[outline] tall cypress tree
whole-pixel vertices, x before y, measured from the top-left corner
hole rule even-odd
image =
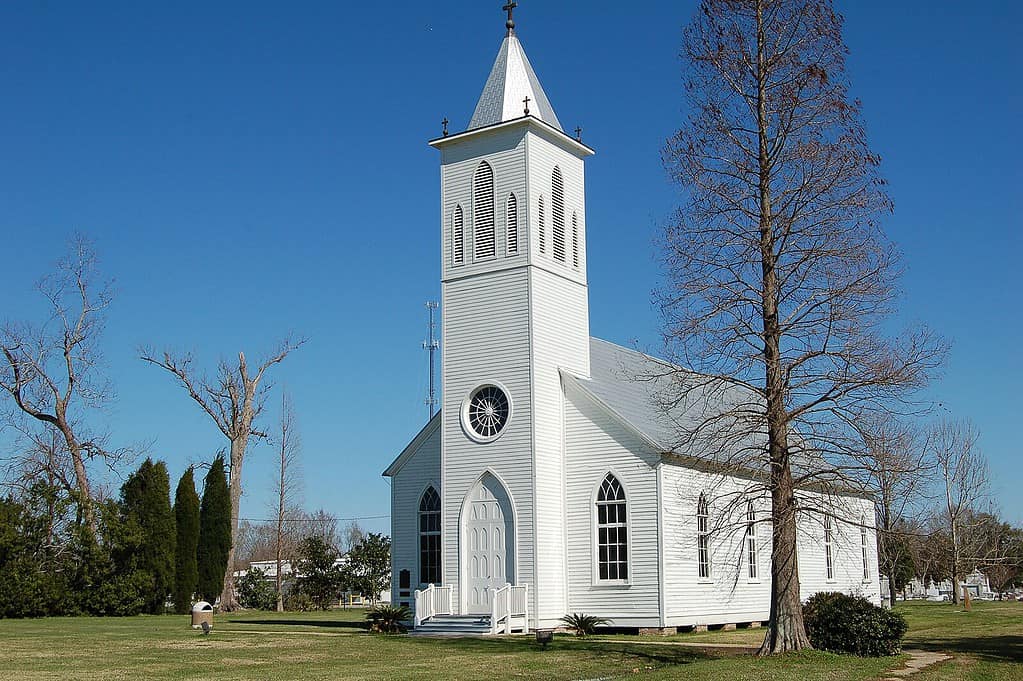
[[[145,573],[147,582],[145,611],[154,614],[162,613],[174,583],[175,520],[170,501],[169,476],[164,462],[154,462],[148,457],[135,473],[126,480],[121,491],[122,507],[126,520],[136,522],[141,532],[141,540],[133,560],[135,570]]]
[[[200,500],[195,490],[193,468],[189,467],[181,477],[176,490],[174,509],[176,524],[176,565],[173,598],[176,613],[183,614],[188,613],[193,594],[197,591],[198,583],[197,549],[199,541],[200,521]]]
[[[205,479],[199,519],[199,544],[197,550],[199,592],[204,599],[212,603],[220,594],[223,589],[231,543],[231,503],[223,456],[219,455],[214,461]]]

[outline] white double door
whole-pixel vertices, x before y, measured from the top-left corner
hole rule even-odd
[[[491,590],[514,580],[508,561],[512,554],[513,528],[506,495],[494,478],[487,476],[476,485],[470,496],[465,530],[466,550],[466,602],[469,614],[484,614],[491,612]]]

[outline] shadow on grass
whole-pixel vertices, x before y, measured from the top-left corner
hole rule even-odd
[[[904,646],[908,647],[931,651],[969,654],[989,661],[1010,662],[1018,662],[1023,663],[1023,636],[1011,635],[998,635],[989,637],[931,638],[927,640],[917,640],[907,639]]]
[[[231,624],[246,625],[281,626],[296,626],[318,628],[339,628],[369,630],[369,623],[360,621],[330,620],[286,619],[227,619]]]
[[[532,637],[500,638],[479,638],[417,639],[421,641],[429,640],[432,645],[464,653],[496,654],[501,653],[525,653],[532,650],[538,655],[561,652],[586,652],[596,656],[627,657],[642,661],[664,665],[680,665],[721,657],[716,650],[712,653],[706,651],[679,646],[648,644],[632,644],[628,642],[591,641],[584,638],[566,637],[559,636],[546,648],[541,648]]]

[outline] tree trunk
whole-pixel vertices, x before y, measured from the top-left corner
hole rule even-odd
[[[888,583],[889,587],[889,605],[893,608],[895,604],[896,594],[896,582],[894,577],[890,574],[887,578]]]
[[[955,605],[960,603],[959,545],[959,543],[957,523],[953,520],[951,527],[952,552],[951,569],[952,595],[952,601]]]
[[[280,487],[276,539],[276,608],[277,612],[283,612],[284,608],[283,604],[282,555],[283,527],[285,510],[285,469],[282,456],[282,462],[279,481]]]
[[[81,448],[70,427],[62,416],[58,415],[57,425],[63,436],[72,460],[75,473],[77,490],[80,498],[79,505],[84,523],[93,536],[95,537],[97,528],[91,493],[91,487],[86,470]]]
[[[219,609],[225,612],[230,612],[239,609],[239,604],[236,597],[234,585],[234,572],[235,546],[237,537],[239,521],[242,472],[243,462],[250,426],[247,422],[239,434],[231,443],[230,493],[231,507],[231,547],[229,551],[224,583]]]

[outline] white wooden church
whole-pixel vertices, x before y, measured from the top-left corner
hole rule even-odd
[[[595,151],[564,131],[517,37],[510,11],[506,35],[467,129],[429,142],[441,153],[442,342],[441,409],[383,473],[392,480],[392,601],[414,607],[417,626],[441,615],[473,616],[495,632],[557,626],[566,613],[579,612],[609,618],[614,626],[656,630],[766,622],[769,616],[771,538],[768,497],[749,498],[739,532],[713,533],[715,508],[722,494],[741,494],[749,481],[708,471],[685,452],[671,450],[678,426],[654,402],[657,381],[637,381],[649,357],[589,335],[584,160]],[[861,517],[855,525],[825,514],[800,521],[799,568],[803,598],[822,590],[858,593],[880,602],[872,502],[849,496],[842,517]]]

